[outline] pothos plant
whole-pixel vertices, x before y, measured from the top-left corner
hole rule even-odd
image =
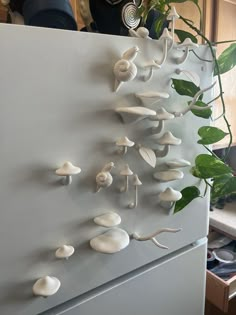
[[[183,3],[190,1],[194,3],[200,15],[200,29],[197,28],[192,21],[182,16],[179,17],[194,33],[181,30],[175,30],[175,33],[181,42],[186,38],[190,38],[193,42],[197,43],[197,38],[200,36],[209,47],[212,57],[212,61],[207,62],[214,62],[214,74],[219,85],[219,95],[209,103],[204,103],[201,97],[196,104],[200,107],[205,107],[217,99],[220,99],[222,107],[222,115],[216,119],[223,117],[226,127],[227,132],[212,126],[203,126],[198,131],[199,138],[198,144],[203,146],[206,150],[206,154],[200,154],[195,159],[195,164],[191,170],[192,175],[204,181],[205,183],[205,191],[201,192],[198,187],[194,186],[185,187],[181,192],[183,197],[175,203],[174,213],[177,213],[187,206],[192,200],[206,195],[207,189],[211,187],[211,204],[216,203],[218,199],[236,192],[236,179],[231,168],[226,163],[230,150],[232,142],[232,134],[230,126],[226,116],[226,107],[221,77],[222,74],[232,69],[236,64],[236,40],[221,42],[222,43],[228,42],[230,45],[217,59],[216,54],[215,46],[221,43],[213,43],[205,36],[201,30],[201,10],[197,0],[151,0],[142,5],[139,10],[144,22],[150,10],[156,9],[159,13],[159,16],[155,22],[155,29],[157,36],[160,36],[163,28],[163,24],[166,20],[171,9],[171,5],[175,3]],[[183,80],[172,79],[172,86],[178,94],[193,97],[200,89],[194,83]],[[223,156],[220,158],[207,146],[213,144],[223,139],[227,134],[229,137],[228,145]],[[193,109],[191,114],[206,119],[212,118],[212,109],[201,110]]]

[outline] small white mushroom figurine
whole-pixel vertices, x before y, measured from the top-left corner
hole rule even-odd
[[[120,192],[127,192],[129,187],[129,176],[133,175],[133,173],[131,169],[130,169],[128,164],[126,164],[124,168],[120,173],[121,176],[125,176],[125,182],[124,186],[120,188]]]
[[[168,51],[170,48],[172,44],[173,40],[167,28],[165,28],[159,40],[161,41],[163,48],[162,57],[160,61],[154,61],[161,67],[165,62],[167,57]]]
[[[137,174],[135,174],[133,180],[133,184],[135,191],[135,197],[134,202],[130,203],[129,207],[130,209],[135,208],[137,207],[138,203],[138,186],[141,186],[142,184],[142,183],[139,178]]]
[[[57,169],[55,173],[59,176],[63,176],[64,177],[62,181],[63,184],[66,185],[70,185],[72,182],[72,175],[80,174],[81,170],[79,167],[75,166],[71,163],[72,162],[67,161],[58,169]]]
[[[191,166],[191,163],[189,161],[182,159],[175,159],[167,161],[165,163],[170,169],[174,169],[186,167]]]
[[[177,170],[168,170],[166,171],[161,171],[157,172],[153,175],[154,179],[155,179],[161,182],[167,182],[176,180],[180,180],[183,179],[184,175],[185,174],[181,171]]]
[[[132,141],[128,139],[128,137],[124,136],[126,137],[123,137],[119,138],[116,142],[116,146],[120,147],[119,148],[119,149],[118,153],[123,155],[127,153],[127,149],[134,146],[135,143]]]
[[[136,77],[137,73],[137,68],[133,61],[136,57],[138,52],[139,52],[139,47],[135,46],[123,53],[122,58],[115,63],[113,70],[114,76],[115,76],[115,80],[114,91],[118,91],[118,90],[122,84],[122,83],[127,82],[132,80]]]
[[[162,150],[155,150],[156,156],[159,157],[163,157],[167,155],[169,152],[171,144],[172,145],[176,146],[181,144],[182,142],[182,140],[173,136],[173,134],[169,131],[165,133],[164,133],[162,137],[156,140],[159,145],[164,145],[164,149]]]
[[[74,250],[75,251],[73,246],[68,245],[64,245],[60,247],[56,250],[55,255],[57,258],[62,259],[67,259],[74,254]]]
[[[157,127],[153,127],[152,130],[153,133],[159,133],[163,131],[164,127],[164,121],[173,119],[176,117],[171,113],[167,112],[162,106],[156,113],[156,116],[153,116],[149,118],[150,120],[154,121],[158,121],[159,123]]]
[[[169,98],[169,94],[165,92],[152,91],[148,91],[146,92],[136,93],[135,96],[142,102],[143,106],[149,107],[155,104],[163,99],[167,99]]]
[[[169,187],[159,194],[160,205],[164,208],[169,209],[171,209],[173,207],[174,203],[182,198],[182,196],[181,192],[178,191],[173,189],[170,187]]]
[[[171,35],[173,39],[174,42],[175,23],[175,21],[180,17],[177,12],[175,8],[175,6],[171,6],[171,9],[167,17],[167,20],[172,21],[171,30]]]
[[[114,166],[114,163],[112,162],[108,163],[107,163],[103,168],[96,176],[96,192],[98,192],[102,189],[107,188],[111,185],[113,181],[113,177],[112,177],[111,173],[110,173]]]
[[[187,59],[189,54],[189,50],[192,49],[200,47],[197,45],[199,44],[194,43],[190,38],[186,38],[182,43],[178,45],[178,49],[183,49],[184,47],[185,51],[184,54],[180,57],[177,58],[176,61],[177,64],[183,64]]]
[[[119,114],[121,117],[124,123],[138,122],[139,121],[151,116],[155,116],[156,114],[156,112],[155,111],[148,108],[143,107],[139,106],[138,107],[134,106],[136,107],[119,107],[115,109],[115,112]]]
[[[149,30],[147,28],[143,27],[140,27],[136,30],[132,29],[134,28],[129,29],[129,33],[131,37],[143,38],[150,39],[152,38],[149,35]]]
[[[118,213],[113,212],[109,212],[98,216],[94,218],[94,223],[100,226],[107,227],[105,228],[110,228],[119,225],[121,222],[121,218]]]
[[[59,289],[61,285],[60,280],[55,277],[47,276],[44,277],[39,279],[38,279],[33,286],[32,290],[34,295],[39,296],[46,297],[54,295]]]

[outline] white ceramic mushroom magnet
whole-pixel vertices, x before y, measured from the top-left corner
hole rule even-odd
[[[98,216],[94,218],[94,223],[100,226],[107,227],[105,228],[110,228],[119,225],[121,222],[121,218],[117,213],[113,212],[109,212]]]
[[[177,12],[175,8],[175,6],[172,6],[170,11],[167,17],[167,18],[168,21],[172,21],[171,30],[171,35],[173,39],[174,42],[175,23],[175,21],[180,17]]]
[[[149,35],[149,30],[147,28],[143,27],[140,27],[136,30],[132,29],[134,28],[129,29],[129,35],[132,37],[142,38],[151,39],[151,37]]]
[[[141,236],[137,233],[132,234],[131,238],[132,238],[138,241],[146,241],[150,240],[151,241],[158,247],[164,249],[168,249],[168,247],[164,245],[159,243],[155,238],[158,235],[165,232],[170,233],[176,233],[182,230],[181,228],[177,229],[165,228],[163,228],[147,236]]]
[[[173,207],[174,203],[182,198],[182,196],[181,192],[178,191],[173,189],[170,187],[169,187],[159,194],[160,205],[164,208],[169,209],[171,209]]]
[[[147,91],[148,92],[136,93],[135,96],[142,102],[143,106],[151,106],[156,103],[163,99],[167,99],[169,98],[169,94],[165,92]]]
[[[114,77],[115,75],[115,80],[114,91],[118,91],[122,83],[127,82],[132,80],[136,77],[137,73],[137,68],[133,61],[136,57],[139,50],[138,46],[134,46],[126,51],[122,56],[122,59],[118,60],[115,64],[113,69]]]
[[[190,111],[194,109],[199,110],[199,111],[203,110],[203,111],[212,107],[211,105],[202,107],[196,105],[197,102],[200,96],[207,91],[211,89],[215,86],[216,82],[215,82],[210,86],[197,92],[188,107],[182,111],[180,112],[174,112],[175,117],[181,117],[186,114]]]
[[[131,169],[130,169],[128,164],[126,164],[124,168],[120,173],[120,175],[125,177],[125,183],[123,187],[121,187],[120,192],[127,192],[129,187],[129,176],[133,175],[133,173]]]
[[[172,44],[173,40],[167,28],[165,28],[159,40],[161,41],[163,49],[162,56],[161,60],[159,61],[156,60],[155,62],[161,67],[165,62],[168,54],[168,50],[169,50]]]
[[[167,112],[162,106],[156,113],[156,116],[153,116],[149,118],[150,120],[154,121],[158,121],[159,123],[157,127],[153,127],[152,129],[153,133],[157,133],[155,134],[162,132],[164,128],[164,121],[166,120],[170,120],[175,118],[175,116],[171,113]]]
[[[67,259],[71,256],[73,255],[75,250],[73,246],[68,245],[64,245],[60,247],[56,250],[55,254],[56,258],[63,259]]]
[[[156,140],[159,145],[164,145],[164,149],[162,150],[155,150],[156,156],[159,157],[163,157],[167,155],[169,153],[170,145],[172,145],[176,146],[181,144],[182,142],[182,140],[173,136],[173,134],[169,131],[165,133],[164,133],[162,137]]]
[[[184,54],[180,57],[177,58],[176,61],[177,64],[182,64],[187,60],[189,53],[190,49],[198,48],[199,46],[199,45],[193,42],[192,41],[190,38],[186,38],[181,44],[179,44],[177,48],[179,49],[183,49],[184,47],[185,51]]]
[[[137,174],[135,174],[133,179],[133,183],[132,183],[134,187],[135,191],[135,195],[134,202],[130,203],[129,208],[132,209],[137,207],[138,205],[138,186],[141,186],[142,184],[142,183],[139,178]]]
[[[153,75],[153,71],[156,70],[160,69],[162,67],[153,60],[152,61],[147,63],[147,64],[144,65],[144,69],[149,69],[149,73],[148,75],[143,77],[143,80],[146,82],[152,79]]]
[[[129,137],[123,137],[119,138],[116,142],[116,146],[120,147],[119,148],[119,149],[118,153],[123,155],[127,153],[127,149],[134,146],[135,143],[132,141],[127,138]]]
[[[54,295],[59,289],[61,285],[60,281],[56,277],[46,276],[45,277],[38,279],[33,286],[32,290],[34,295],[39,296],[46,297]]]
[[[73,165],[71,162],[67,161],[62,165],[62,167],[58,169],[57,169],[55,173],[59,176],[64,176],[62,182],[64,185],[68,185],[72,183],[72,175],[80,174],[81,170],[79,167]]]
[[[118,107],[120,108],[116,108],[115,111],[116,112],[120,115],[124,123],[137,122],[151,116],[155,116],[156,114],[156,112],[155,111],[148,108],[140,107]]]
[[[155,179],[161,182],[167,182],[176,180],[180,180],[183,179],[184,175],[184,173],[178,170],[166,170],[168,171],[163,171],[157,172],[153,175],[154,179]]]
[[[90,240],[90,245],[95,251],[108,254],[112,254],[120,251],[128,246],[130,242],[130,238],[128,233],[125,231],[119,228],[112,228],[104,233]]]
[[[189,161],[182,159],[175,159],[167,161],[165,163],[170,169],[174,169],[186,167],[191,166],[191,163]]]
[[[114,167],[114,163],[112,162],[108,163],[103,167],[103,168],[96,176],[96,192],[98,192],[103,188],[107,188],[112,185],[113,179],[113,178],[110,172],[111,172],[112,168]]]

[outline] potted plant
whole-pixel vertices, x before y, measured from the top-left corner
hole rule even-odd
[[[216,54],[216,45],[219,43],[213,43],[206,37],[202,31],[198,28],[189,20],[183,16],[178,17],[192,30],[195,35],[189,32],[181,30],[173,30],[182,43],[186,38],[190,38],[193,42],[197,43],[197,36],[202,38],[205,44],[208,45],[212,56],[212,62],[214,62],[214,76],[219,86],[219,95],[216,97],[220,99],[222,108],[222,116],[224,120],[226,128],[226,132],[216,127],[207,125],[200,128],[197,132],[200,137],[198,144],[204,146],[206,153],[196,156],[194,165],[191,170],[192,175],[200,179],[205,182],[205,191],[200,191],[197,186],[186,187],[181,191],[182,197],[175,205],[174,213],[179,212],[193,200],[197,198],[205,195],[209,187],[211,190],[211,203],[216,205],[219,200],[224,200],[230,196],[234,197],[236,190],[236,178],[232,170],[226,163],[231,147],[233,137],[229,122],[226,115],[226,107],[221,77],[222,74],[232,69],[236,64],[236,40],[228,41],[229,45],[217,59]],[[168,20],[168,17],[171,11],[171,6],[175,3],[184,3],[188,0],[152,0],[146,2],[140,7],[139,12],[144,24],[149,12],[154,9],[161,13],[159,18],[155,22],[155,29],[157,34],[159,34],[164,20]],[[194,83],[187,81],[174,79],[172,86],[178,94],[193,97],[199,89]],[[229,137],[228,145],[221,157],[218,157],[209,146],[223,139],[227,134]],[[211,109],[200,111],[193,109],[191,113],[197,117],[208,119],[213,115]],[[201,16],[201,10],[197,0],[189,0],[194,3]],[[196,105],[203,107],[209,105],[204,103],[200,98]],[[173,28],[174,19],[171,23]]]

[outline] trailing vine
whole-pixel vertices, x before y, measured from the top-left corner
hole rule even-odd
[[[208,188],[211,188],[211,199],[212,203],[216,203],[219,198],[230,194],[236,192],[236,177],[233,176],[233,170],[226,164],[231,148],[233,137],[230,124],[226,116],[226,107],[222,82],[221,74],[231,70],[236,64],[236,47],[235,40],[229,40],[212,43],[204,34],[201,30],[202,21],[200,8],[197,0],[151,0],[141,7],[139,11],[145,21],[148,15],[149,11],[154,9],[161,13],[155,24],[155,28],[157,36],[161,35],[162,23],[166,19],[171,9],[171,4],[176,3],[183,3],[189,1],[193,2],[196,6],[200,14],[200,29],[197,28],[192,21],[182,16],[178,16],[188,27],[196,33],[196,37],[191,33],[180,30],[174,30],[181,42],[188,37],[194,42],[197,43],[197,36],[201,37],[208,46],[211,52],[212,60],[204,60],[196,54],[194,50],[191,51],[197,58],[203,61],[214,63],[214,74],[217,78],[219,86],[219,95],[205,105],[200,98],[197,105],[202,107],[207,106],[216,100],[220,98],[222,107],[222,114],[213,121],[223,117],[227,130],[227,133],[216,127],[206,126],[199,128],[198,133],[201,138],[198,142],[211,154],[201,154],[196,157],[194,166],[191,171],[194,176],[203,180],[206,186],[203,195],[206,195]],[[174,213],[178,212],[194,199],[202,195],[196,186],[185,187],[181,192],[183,196],[181,200],[176,203]],[[173,79],[172,87],[181,95],[194,96],[198,88],[193,83],[186,81]],[[229,141],[223,157],[221,159],[207,146],[217,142],[224,138],[226,135],[229,136]],[[232,43],[217,60],[215,46],[222,43]],[[209,118],[212,114],[211,110],[205,110],[204,116],[199,112],[192,110],[192,113],[203,118]]]

